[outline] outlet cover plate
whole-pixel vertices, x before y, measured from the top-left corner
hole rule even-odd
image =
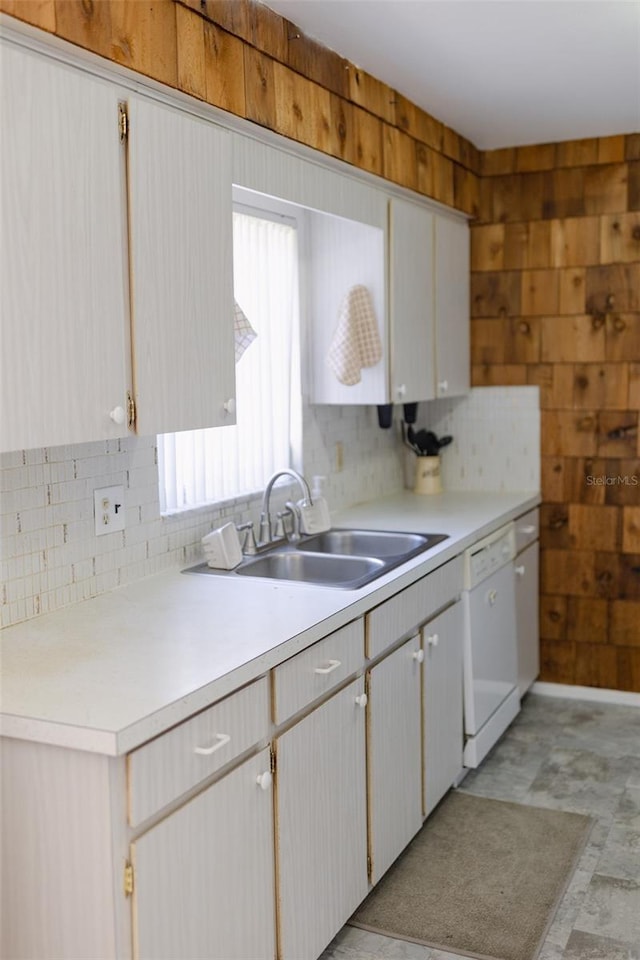
[[[94,492],[94,504],[95,532],[97,536],[124,530],[125,524],[124,487],[120,485],[97,489]]]

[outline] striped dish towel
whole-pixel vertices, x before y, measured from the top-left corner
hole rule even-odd
[[[362,285],[355,285],[347,293],[341,305],[337,324],[327,357],[327,362],[338,380],[345,385],[354,385],[361,381],[361,368],[375,366],[382,359],[382,346],[372,300],[368,288]]]

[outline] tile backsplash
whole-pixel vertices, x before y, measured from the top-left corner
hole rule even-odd
[[[99,594],[172,566],[182,567],[201,559],[201,537],[224,520],[257,520],[262,495],[241,496],[228,502],[162,517],[159,505],[156,437],[128,438],[121,440],[15,452],[0,456],[0,616],[3,627]],[[439,434],[451,434],[455,440],[442,453],[442,473],[444,490],[537,490],[540,484],[539,397],[536,387],[474,388],[467,397],[420,404],[418,424]],[[402,490],[406,450],[400,444],[399,429],[380,430],[375,407],[305,406],[303,412],[303,471],[309,482],[315,474],[325,477],[324,493],[332,511]],[[122,484],[125,489],[125,530],[96,537],[94,527],[93,489]],[[286,488],[274,498],[274,508],[289,495]]]
[[[224,520],[258,519],[261,495],[244,496],[213,506],[164,517],[160,516],[156,443],[156,437],[128,438],[121,440],[21,451],[0,455],[0,618],[3,627],[99,594],[172,566],[184,566],[201,558],[201,537]],[[332,510],[401,489],[402,465],[395,431],[382,431],[378,428],[375,408],[306,406],[303,415],[303,466],[308,479],[317,474],[326,477],[325,494]],[[125,530],[95,537],[93,490],[114,485],[125,486]],[[336,472],[336,444],[342,444],[343,470]]]
[[[443,487],[450,490],[516,492],[540,490],[540,425],[539,388],[534,386],[472,388],[468,396],[434,401],[420,405],[420,422],[425,422],[438,436],[451,435],[453,439],[451,445],[443,449],[441,456],[441,471]]]

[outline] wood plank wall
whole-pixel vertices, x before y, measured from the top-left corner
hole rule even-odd
[[[479,153],[475,146],[380,81],[304,35],[299,28],[253,0],[0,0],[0,10],[200,99],[472,215],[472,383],[541,385],[543,474],[541,608],[542,679],[640,691],[640,440],[637,433],[640,402],[640,134]],[[615,478],[615,482],[591,482],[590,478]]]
[[[545,680],[640,691],[640,439],[638,431],[640,400],[640,134],[488,152],[482,155],[480,219],[472,226],[472,375],[474,384],[539,384],[541,391],[542,421],[541,592],[541,678]]]

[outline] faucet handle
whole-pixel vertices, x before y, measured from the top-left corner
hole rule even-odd
[[[252,521],[248,521],[241,524],[236,524],[236,529],[239,533],[244,532],[245,534],[242,544],[242,551],[244,555],[254,555],[257,551],[257,546]]]
[[[284,520],[287,515],[288,517],[289,511],[285,509],[285,510],[277,512],[277,518],[274,536],[275,540],[284,538],[286,535],[286,528]]]
[[[258,541],[261,545],[269,543],[271,540],[271,519],[269,513],[262,512],[260,516]]]

